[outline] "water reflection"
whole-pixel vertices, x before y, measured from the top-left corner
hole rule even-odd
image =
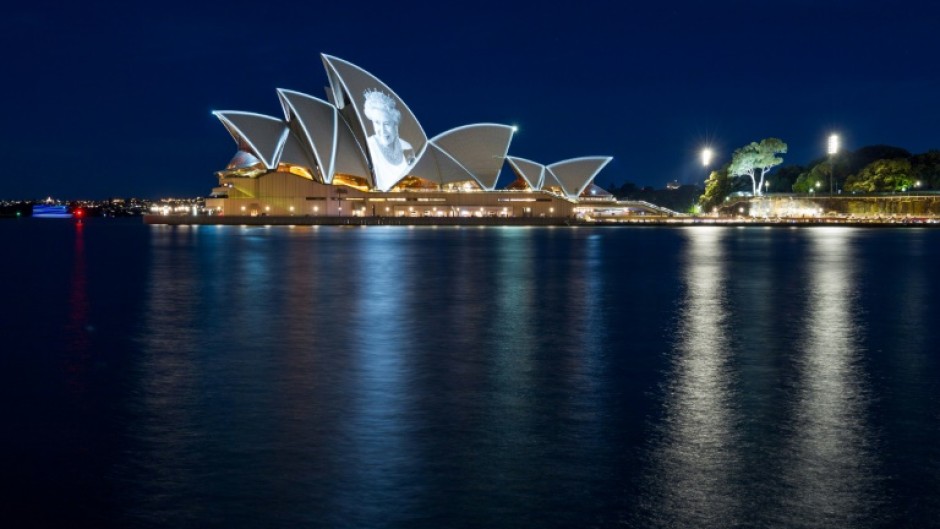
[[[84,397],[87,390],[88,376],[87,372],[92,361],[91,342],[91,333],[95,330],[90,323],[87,268],[85,251],[84,224],[78,221],[75,225],[74,260],[70,281],[68,305],[69,309],[67,326],[68,334],[68,355],[66,359],[66,366],[68,385],[69,390],[73,397],[80,399]]]
[[[604,411],[599,396],[603,391],[605,345],[607,341],[606,315],[603,308],[607,305],[604,278],[604,238],[600,233],[594,233],[585,238],[573,267],[568,277],[568,303],[567,332],[572,341],[564,371],[567,375],[567,387],[572,396],[570,409],[566,410],[572,417],[576,417],[579,427],[584,428],[579,441],[597,443],[599,439],[600,414]]]
[[[193,244],[193,230],[156,227],[151,230],[152,262],[148,279],[145,309],[146,319],[141,340],[143,359],[138,369],[134,400],[130,405],[130,413],[137,418],[130,435],[134,454],[121,474],[134,477],[137,484],[147,484],[123,492],[133,497],[134,509],[127,513],[131,518],[164,517],[167,513],[182,514],[174,506],[190,497],[199,497],[202,483],[200,474],[192,459],[205,432],[200,413],[203,405],[200,366],[197,360],[199,337],[199,306],[195,294],[199,289],[199,275],[192,258],[193,254],[182,249]],[[163,518],[172,525],[184,523],[185,519]],[[203,513],[184,513],[188,516],[197,516]]]
[[[882,360],[877,364],[886,387],[883,398],[877,403],[882,415],[879,419],[891,431],[888,438],[904,438],[912,445],[906,450],[884,449],[880,451],[894,470],[892,478],[898,490],[894,504],[903,506],[913,516],[925,517],[940,511],[940,448],[933,440],[940,436],[940,411],[934,403],[940,402],[940,387],[937,383],[937,331],[933,312],[927,308],[939,293],[931,279],[936,277],[936,260],[930,257],[937,247],[928,237],[929,230],[909,230],[905,239],[885,238],[881,241],[892,257],[882,276],[890,279],[885,284],[887,295],[878,296],[879,306],[868,315],[868,321],[884,321],[890,330],[874,338],[874,353]],[[914,501],[923,489],[929,499]]]
[[[536,338],[534,284],[532,280],[537,272],[533,264],[532,241],[524,228],[499,230],[498,237],[493,292],[496,302],[488,324],[492,326],[494,348],[493,352],[494,368],[492,374],[494,387],[492,409],[504,410],[496,419],[495,430],[507,437],[499,443],[514,451],[518,451],[513,459],[526,457],[526,447],[512,441],[530,437],[533,428],[531,411],[532,403],[527,401],[535,373]]]
[[[684,233],[686,240],[682,279],[685,289],[677,330],[678,341],[669,385],[666,389],[664,425],[651,454],[650,495],[643,503],[648,512],[643,524],[658,527],[724,527],[736,518],[741,507],[734,479],[739,458],[737,452],[736,412],[732,400],[734,377],[729,363],[731,326],[725,292],[728,276],[724,259],[727,230],[723,228],[689,228]]]
[[[802,527],[869,527],[878,508],[876,464],[870,429],[866,416],[869,400],[863,368],[862,331],[865,324],[857,310],[859,282],[855,271],[854,229],[830,228],[811,230],[808,260],[808,306],[803,326],[805,330],[796,357],[797,378],[790,425],[784,428],[789,440],[782,463],[784,493],[780,494],[782,504],[772,524]]]
[[[417,279],[423,263],[416,262],[401,238],[409,239],[403,230],[366,230],[352,235],[358,246],[349,256],[348,271],[357,281],[349,293],[351,310],[348,321],[359,330],[350,340],[348,352],[355,376],[350,383],[351,414],[344,423],[343,434],[349,445],[343,456],[345,467],[337,484],[339,516],[331,525],[378,527],[388,516],[388,505],[396,505],[401,513],[415,510],[411,504],[420,496],[420,483],[408,478],[418,473],[413,434],[418,425],[412,411],[410,378],[413,374],[414,350],[411,346],[421,317],[411,312],[407,300],[428,285]]]

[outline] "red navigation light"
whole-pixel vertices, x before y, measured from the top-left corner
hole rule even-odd
[[[74,216],[79,218],[83,217],[84,213],[85,212],[81,209],[76,209],[74,212]]]

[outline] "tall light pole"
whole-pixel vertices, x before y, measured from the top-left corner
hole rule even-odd
[[[830,134],[828,141],[828,152],[830,164],[830,197],[833,193],[834,167],[834,156],[838,153],[840,145],[838,134]]]

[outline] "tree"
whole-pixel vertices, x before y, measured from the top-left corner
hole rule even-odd
[[[930,150],[927,152],[913,156],[911,160],[912,166],[912,175],[916,182],[920,182],[920,188],[933,189],[940,189],[940,150]]]
[[[772,176],[768,177],[767,182],[765,185],[765,190],[780,192],[786,192],[792,188],[800,175],[807,169],[800,165],[787,165],[779,168]]]
[[[847,178],[845,188],[848,191],[871,192],[904,191],[911,188],[913,184],[911,162],[904,158],[876,160],[865,167],[858,173]]]
[[[728,166],[721,169],[712,171],[706,182],[705,192],[699,199],[699,204],[703,212],[709,212],[714,208],[720,205],[731,192],[732,188],[732,183],[728,173]]]
[[[793,191],[799,193],[807,193],[825,188],[828,191],[828,180],[831,169],[828,163],[818,163],[800,174],[792,186]]]
[[[838,158],[845,159],[845,166],[840,166],[836,169],[840,172],[844,171],[846,175],[857,173],[865,167],[878,160],[899,159],[903,158],[907,159],[911,159],[911,153],[903,148],[887,145],[871,145],[862,147],[850,153],[846,152],[844,157],[841,153]]]
[[[761,196],[767,173],[774,167],[782,163],[783,159],[775,155],[787,152],[787,144],[777,138],[768,138],[758,142],[753,142],[748,145],[738,149],[733,154],[728,173],[730,177],[748,176],[751,180],[753,196]]]

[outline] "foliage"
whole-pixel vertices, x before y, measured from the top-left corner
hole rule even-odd
[[[829,184],[828,180],[830,172],[829,163],[818,163],[809,169],[800,174],[792,186],[793,191],[799,193],[808,193],[812,191],[829,191]]]
[[[765,186],[765,190],[769,192],[787,192],[791,190],[798,178],[807,169],[800,165],[789,165],[780,167],[774,174],[768,177]]]
[[[845,187],[846,191],[873,192],[904,191],[913,187],[912,168],[911,162],[903,157],[894,159],[883,159],[874,161],[862,169],[859,173],[852,175],[847,179]]]
[[[831,175],[834,190],[845,189],[845,183],[861,170],[876,160],[887,159],[911,158],[910,152],[902,148],[886,145],[874,145],[862,147],[855,151],[845,151],[832,156],[822,156],[812,161],[804,167],[790,187],[795,192],[807,193],[812,190],[829,192]],[[775,175],[775,179],[785,172],[792,171],[789,166],[780,168]],[[771,188],[782,190],[786,187],[775,186]],[[924,186],[928,185],[925,178]]]
[[[940,189],[940,150],[930,150],[928,152],[916,155],[911,158],[912,170],[912,175],[915,181],[915,186],[919,189]],[[917,182],[921,183],[917,187]]]
[[[787,152],[787,144],[777,138],[765,138],[758,143],[753,142],[734,151],[728,173],[730,177],[736,177],[749,176],[752,186],[752,192],[754,196],[761,196],[767,173],[774,167],[782,163],[783,159],[776,155]]]
[[[911,153],[903,148],[886,145],[873,145],[859,148],[855,151],[846,152],[844,155],[840,153],[837,158],[845,162],[845,166],[837,165],[837,174],[849,175],[857,173],[864,168],[877,160],[898,159],[902,158],[907,159],[911,159]]]
[[[723,168],[712,171],[706,182],[705,190],[698,201],[702,212],[707,213],[711,212],[714,208],[718,207],[732,191],[732,182],[728,172],[728,165]]]

